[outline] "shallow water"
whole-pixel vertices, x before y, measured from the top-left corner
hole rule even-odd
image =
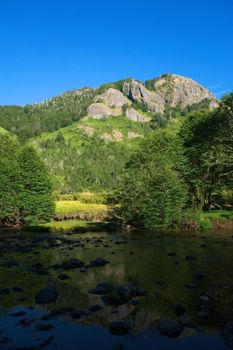
[[[32,233],[0,233],[0,349],[13,349],[86,349],[153,349],[166,350],[175,349],[184,350],[200,349],[222,350],[230,348],[229,337],[223,337],[221,331],[229,321],[233,321],[233,245],[232,232],[209,232],[203,236],[195,236],[182,233],[154,234],[142,232],[133,234],[95,233],[67,236]],[[101,296],[87,292],[101,282],[111,282],[115,287],[127,284],[133,285],[141,290],[146,291],[147,295],[131,299],[121,305],[106,305]],[[174,313],[173,306],[178,303],[184,305],[191,324],[185,327],[181,336],[176,339],[161,335],[157,329],[157,324],[160,319],[180,319]],[[41,289],[50,285],[55,286],[58,292],[58,299],[51,304],[39,305],[35,304],[35,294]],[[109,323],[116,320],[126,320],[131,327],[129,334],[122,336],[112,335],[109,331]],[[85,268],[65,270],[55,267],[70,258],[77,258],[85,262]],[[99,257],[110,261],[105,267],[89,267],[90,261]],[[81,319],[72,319],[72,310],[79,310],[83,311]],[[43,268],[35,271],[30,270],[30,266],[39,262],[43,264]],[[98,304],[103,308],[96,312],[90,312],[89,307]],[[63,272],[71,278],[63,281],[57,277]],[[40,319],[48,312],[50,316],[46,322]],[[25,315],[12,316],[16,311],[24,311]],[[39,330],[41,325],[52,325],[46,330]],[[187,260],[187,256],[195,257],[191,261]]]

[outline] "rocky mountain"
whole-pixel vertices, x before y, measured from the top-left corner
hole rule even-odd
[[[168,108],[178,108],[183,109],[205,101],[211,108],[218,107],[218,102],[214,95],[198,83],[189,78],[172,74],[166,74],[157,79],[147,81],[144,83],[131,79],[124,82],[121,88],[121,91],[111,87],[103,93],[95,97],[93,102],[88,108],[87,112],[88,116],[95,118],[104,118],[110,116],[117,116],[125,113],[127,117],[132,118],[136,121],[149,121],[150,118],[140,117],[140,111],[138,115],[131,107],[133,102],[138,110],[142,109],[152,114],[159,114],[164,115]]]
[[[0,107],[0,126],[19,137],[22,142],[28,142],[37,149],[53,176],[55,190],[66,192],[85,190],[105,190],[112,189],[124,170],[125,165],[134,149],[140,144],[140,140],[156,128],[163,127],[169,127],[173,133],[177,131],[186,113],[193,109],[204,108],[213,108],[218,106],[218,101],[207,89],[191,79],[171,74],[167,74],[158,78],[144,82],[133,79],[127,79],[103,85],[95,89],[87,88],[69,91],[41,103],[22,107],[18,106],[6,106]]]
[[[181,112],[195,105],[214,108],[218,104],[217,100],[213,94],[192,79],[172,74],[165,74],[158,78],[143,82],[133,79],[127,79],[112,83],[102,85],[98,88],[86,88],[69,91],[38,104],[23,106],[4,106],[0,107],[0,126],[15,134],[23,141],[29,138],[37,136],[44,132],[48,132],[54,131],[78,121],[87,116],[91,118],[105,118],[123,115],[131,120],[141,122],[149,122],[156,115],[166,119],[169,116],[175,111]]]

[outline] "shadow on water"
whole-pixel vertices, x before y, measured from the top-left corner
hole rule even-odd
[[[153,234],[144,232],[127,234],[101,233],[89,233],[69,236],[40,233],[1,233],[0,241],[0,348],[5,350],[12,349],[119,349],[154,349],[165,350],[202,349],[221,350],[228,349],[231,344],[231,333],[223,336],[221,331],[233,318],[233,240],[230,233],[218,233],[210,232],[205,236],[195,236],[183,234]],[[158,331],[158,322],[162,319],[177,319],[183,328],[181,335],[175,339],[162,335]],[[35,297],[39,290],[52,285],[58,296],[52,302],[41,305],[36,304]],[[131,329],[124,335],[115,335],[108,331],[112,323],[123,319]],[[99,295],[90,291],[102,282],[111,286],[111,291]],[[105,260],[103,266],[95,267],[90,263],[99,257]],[[84,266],[69,266],[70,259],[80,259]],[[118,287],[128,285],[122,289]]]

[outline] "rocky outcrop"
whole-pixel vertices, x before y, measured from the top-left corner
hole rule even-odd
[[[133,108],[128,108],[126,111],[126,117],[130,120],[138,122],[148,122],[152,119],[148,117],[143,115],[143,114],[139,112]]]
[[[208,90],[198,83],[193,80],[189,78],[177,75],[171,74],[167,74],[158,79],[154,81],[154,89],[165,101],[167,106],[174,108],[178,106],[185,108],[185,107],[200,103],[205,100],[210,100],[210,106],[213,108],[218,106],[217,100],[213,94]]]
[[[152,91],[149,91],[143,84],[138,82],[138,81],[133,80],[130,82],[125,82],[123,86],[123,91],[126,96],[130,99],[134,101],[142,102],[148,109],[148,111],[155,113],[162,113],[164,112],[165,104],[164,98],[157,93]]]
[[[130,106],[131,102],[127,97],[123,95],[123,93],[118,90],[111,88],[102,94],[95,97],[94,102],[89,107],[87,111],[88,115],[89,116],[95,118],[105,118],[109,116],[117,116],[121,115],[123,112],[122,106]]]
[[[130,105],[131,103],[127,97],[123,95],[123,93],[116,89],[111,88],[102,94],[95,97],[94,102],[100,102],[110,107],[115,107],[120,108],[124,105]]]
[[[129,139],[140,138],[144,138],[144,135],[142,134],[137,133],[133,132],[128,132],[127,136],[128,136]]]
[[[158,78],[144,83],[134,80],[125,81],[123,85],[123,93],[117,89],[111,88],[94,98],[93,102],[88,109],[88,116],[95,118],[105,118],[109,116],[118,116],[126,113],[127,118],[134,121],[145,122],[149,121],[149,118],[145,116],[140,112],[140,108],[146,108],[147,112],[163,114],[167,108],[176,108],[183,109],[190,106],[204,102],[212,109],[218,107],[218,101],[212,93],[201,85],[193,80],[182,76],[171,74],[166,74]],[[131,107],[133,101],[138,107],[139,111]]]
[[[116,116],[121,115],[122,111],[120,108],[112,108],[107,105],[106,105],[103,103],[92,103],[88,108],[87,112],[88,116],[99,119],[101,118],[105,118],[111,116]]]

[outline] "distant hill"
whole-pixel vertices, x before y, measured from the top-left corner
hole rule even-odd
[[[175,110],[181,111],[198,104],[209,105],[213,107],[217,105],[217,100],[209,91],[191,79],[176,75],[170,74],[165,74],[158,78],[142,82],[132,79],[127,79],[103,85],[97,89],[87,88],[69,91],[38,104],[23,106],[4,106],[0,107],[0,125],[7,130],[18,135],[21,140],[26,140],[31,137],[38,136],[43,132],[50,132],[69,125],[88,115],[93,117],[104,118],[113,115],[115,116],[125,114],[129,119],[142,121],[147,116],[150,120],[156,113],[165,116]]]
[[[22,107],[18,106],[0,106],[0,125],[8,131],[17,135],[22,142],[29,142],[36,147],[53,175],[55,189],[64,192],[86,190],[104,190],[112,189],[122,173],[131,153],[145,135],[160,127],[168,127],[174,132],[178,129],[183,117],[191,110],[202,108],[213,108],[218,106],[218,102],[215,96],[202,86],[192,79],[172,74],[165,74],[158,78],[142,82],[131,78],[103,85],[96,89],[88,88],[69,91],[38,104],[30,105]]]

